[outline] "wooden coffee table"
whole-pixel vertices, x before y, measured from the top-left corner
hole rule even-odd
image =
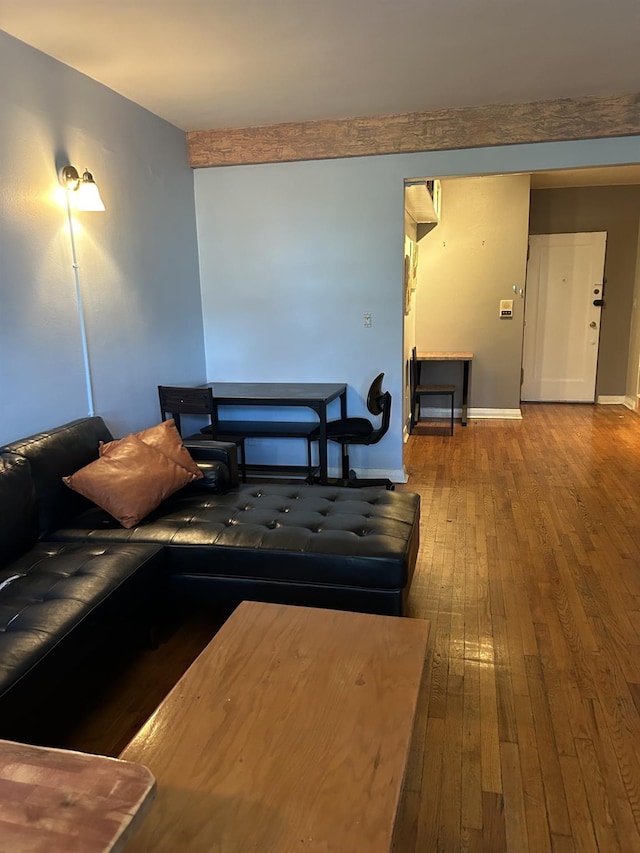
[[[283,853],[306,850],[378,853],[390,850],[406,764],[429,631],[429,623],[412,619],[243,601],[120,756],[147,765],[158,780],[157,800],[126,850],[137,851],[205,853]]]

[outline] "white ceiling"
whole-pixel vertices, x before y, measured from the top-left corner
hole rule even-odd
[[[456,107],[635,92],[640,88],[640,0],[351,0],[0,0],[0,28],[94,78],[184,130],[261,125],[281,122],[365,116]]]

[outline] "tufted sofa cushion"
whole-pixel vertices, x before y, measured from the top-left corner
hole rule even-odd
[[[138,607],[140,602],[149,601],[154,589],[161,586],[165,573],[162,549],[158,546],[147,545],[47,543],[41,542],[33,546],[28,552],[0,570],[0,697],[28,676],[37,667],[41,678],[42,665],[47,656],[59,660],[62,655],[67,659],[71,642],[80,650],[86,641],[90,628],[95,631],[96,621],[116,617],[116,625],[126,609]]]
[[[411,493],[389,492],[382,489],[354,489],[326,486],[266,484],[242,487],[222,495],[209,496],[190,492],[179,493],[163,503],[159,510],[134,529],[124,530],[100,510],[91,510],[74,519],[73,526],[56,530],[55,538],[121,542],[158,542],[167,548],[170,568],[181,573],[241,576],[288,581],[368,586],[399,590],[409,582],[408,567],[414,564],[418,538],[419,496]]]

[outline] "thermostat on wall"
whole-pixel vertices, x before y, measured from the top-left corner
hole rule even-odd
[[[499,313],[500,318],[509,318],[513,317],[513,300],[500,300],[500,304]]]

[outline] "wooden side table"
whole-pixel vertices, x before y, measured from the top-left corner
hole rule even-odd
[[[462,362],[463,367],[462,409],[461,414],[461,425],[466,427],[471,371],[471,364],[475,353],[468,351],[425,351],[417,353],[416,357],[418,362]]]
[[[100,853],[123,850],[155,796],[156,788],[155,778],[146,766],[108,757],[0,740],[0,850],[5,851],[28,851],[32,853]]]

